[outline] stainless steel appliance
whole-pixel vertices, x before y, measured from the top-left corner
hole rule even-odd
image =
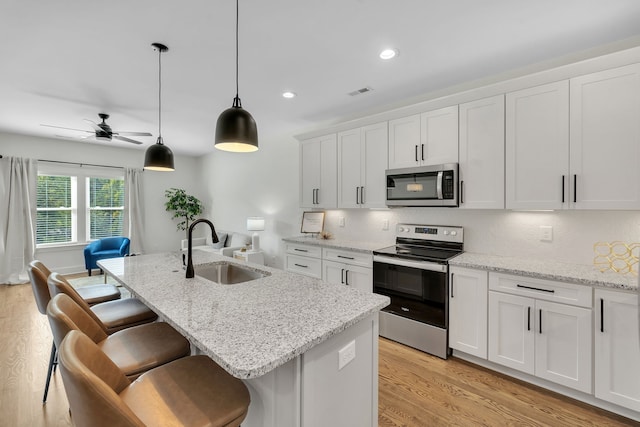
[[[389,296],[392,303],[380,312],[379,335],[446,359],[449,354],[448,339],[448,261],[463,252],[463,228],[454,226],[437,226],[410,224],[398,224],[396,228],[396,245],[373,251],[373,280],[374,292]]]
[[[433,206],[458,207],[458,163],[446,164],[387,170],[386,175],[387,187],[386,202],[387,206]]]

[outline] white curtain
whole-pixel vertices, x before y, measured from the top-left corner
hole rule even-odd
[[[143,239],[144,235],[143,189],[142,182],[143,173],[142,169],[125,168],[125,195],[126,199],[125,204],[124,227],[125,235],[131,239],[130,248],[130,254],[139,254],[144,253]]]
[[[14,157],[5,157],[0,160],[0,198],[3,202],[0,209],[0,283],[8,284],[27,283],[28,279],[26,272],[26,265],[34,259],[35,247],[36,188],[37,184],[37,160]]]

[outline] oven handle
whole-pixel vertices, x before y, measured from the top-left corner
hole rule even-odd
[[[447,265],[424,261],[414,261],[402,259],[386,257],[377,255],[373,255],[373,261],[376,262],[392,265],[404,266],[406,267],[437,272],[446,273],[447,269]]]

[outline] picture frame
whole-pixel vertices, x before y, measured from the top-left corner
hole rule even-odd
[[[303,212],[301,228],[301,233],[319,233],[323,231],[325,212]]]

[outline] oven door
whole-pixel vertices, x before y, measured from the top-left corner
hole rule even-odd
[[[389,296],[392,303],[382,310],[423,323],[446,329],[448,325],[447,300],[448,284],[447,265],[422,261],[417,261],[374,255],[373,270],[373,280],[374,292]]]

